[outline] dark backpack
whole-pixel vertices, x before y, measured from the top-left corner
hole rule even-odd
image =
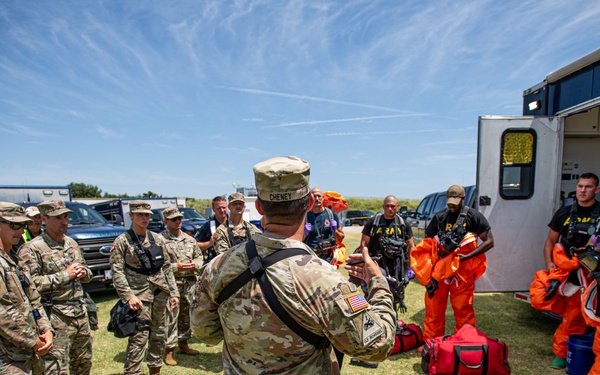
[[[114,336],[118,338],[124,338],[133,335],[136,331],[149,330],[149,321],[137,318],[137,312],[130,309],[129,304],[119,299],[114,307],[110,310],[110,318],[107,329],[109,332],[113,332]]]

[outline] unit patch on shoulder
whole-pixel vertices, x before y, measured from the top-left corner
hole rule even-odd
[[[363,294],[355,293],[352,294],[346,297],[346,299],[352,311],[355,312],[365,308],[369,306],[369,305],[365,298]]]
[[[383,329],[381,325],[374,319],[370,312],[367,312],[363,317],[363,345],[367,346],[377,339],[383,334]]]

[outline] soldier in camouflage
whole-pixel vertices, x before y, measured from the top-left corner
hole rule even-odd
[[[214,243],[217,254],[220,254],[224,252],[229,248],[247,241],[256,233],[260,233],[260,230],[254,225],[243,219],[243,214],[245,210],[245,199],[242,193],[236,192],[228,196],[228,207],[230,211],[230,214],[228,219],[218,227],[215,233],[215,239]]]
[[[25,226],[34,222],[24,215],[24,209],[20,206],[5,202],[0,202],[0,318],[0,374],[31,374],[34,362],[39,362],[39,356],[47,354],[53,345],[53,330],[40,302],[40,295],[32,285],[30,275],[19,267],[16,260],[9,255],[11,247],[20,241]]]
[[[183,214],[175,207],[170,207],[162,210],[166,228],[161,234],[166,241],[165,246],[168,252],[170,265],[175,277],[180,296],[180,302],[179,307],[175,309],[167,308],[167,323],[168,327],[165,359],[164,364],[176,366],[177,362],[174,357],[174,349],[177,344],[181,353],[196,356],[200,352],[189,347],[188,341],[191,336],[190,319],[189,315],[191,304],[194,298],[194,289],[196,281],[196,270],[200,269],[203,263],[202,253],[195,239],[187,234],[181,231]]]
[[[66,235],[69,221],[68,214],[72,212],[61,200],[43,201],[38,205],[46,230],[43,234],[28,242],[19,249],[20,265],[27,269],[32,278],[32,282],[39,291],[45,303],[52,327],[56,333],[52,350],[43,357],[45,374],[89,374],[92,366],[92,335],[85,305],[82,301],[84,294],[82,283],[91,281],[92,273],[87,266],[78,244],[71,238]]]
[[[252,279],[219,305],[218,296],[231,281],[248,269],[248,259],[244,245],[233,247],[207,265],[196,287],[197,299],[193,307],[191,320],[194,335],[207,344],[216,344],[224,340],[223,361],[225,374],[273,373],[284,374],[340,374],[340,367],[332,346],[343,353],[369,360],[383,361],[393,346],[397,321],[390,289],[378,266],[369,256],[366,248],[359,254],[350,255],[350,260],[360,263],[345,266],[350,275],[361,278],[369,284],[370,295],[366,298],[340,273],[315,255],[311,249],[302,242],[305,215],[313,203],[309,188],[310,165],[304,160],[294,157],[276,157],[255,165],[254,169],[258,198],[256,204],[259,213],[263,214],[265,233],[252,236],[259,256],[263,258],[285,248],[298,248],[307,255],[295,255],[275,263],[264,271],[282,308],[301,326],[313,333],[326,338],[331,345],[320,347],[311,345],[280,320],[265,299],[263,290],[256,279]]]
[[[149,322],[149,327],[141,327],[134,335],[129,336],[124,365],[124,374],[141,374],[141,366],[148,344],[147,359],[150,375],[160,374],[165,351],[167,333],[166,320],[166,307],[169,302],[173,309],[177,308],[179,301],[179,295],[171,266],[169,262],[164,237],[147,230],[152,212],[150,204],[140,200],[130,201],[130,215],[132,222],[132,228],[115,239],[111,252],[110,259],[114,285],[119,297],[123,302],[127,302],[132,310],[138,311],[138,322],[143,321]]]

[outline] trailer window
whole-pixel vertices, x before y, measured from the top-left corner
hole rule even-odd
[[[530,129],[508,129],[502,134],[500,177],[500,195],[505,199],[528,199],[533,194],[534,182],[536,132]]]

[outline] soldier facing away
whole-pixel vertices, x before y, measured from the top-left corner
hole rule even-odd
[[[225,374],[271,373],[286,374],[340,374],[340,364],[333,349],[365,359],[381,361],[385,359],[394,342],[396,318],[389,287],[378,266],[371,259],[366,248],[359,254],[351,255],[350,260],[365,262],[346,266],[349,273],[368,282],[370,290],[368,298],[358,293],[357,288],[329,264],[317,257],[315,253],[302,242],[305,214],[313,206],[309,188],[309,163],[292,156],[272,158],[254,166],[255,182],[258,192],[256,208],[263,216],[265,234],[255,234],[250,241],[231,248],[208,264],[201,276],[196,288],[197,300],[192,309],[192,325],[194,334],[206,344],[216,344],[224,340],[223,361]],[[256,276],[233,291],[228,298],[221,300],[220,295],[225,292],[232,281],[248,270]],[[278,304],[291,320],[284,324],[272,307]],[[264,269],[266,263],[282,254],[292,251],[297,254],[281,259]],[[268,289],[273,292],[269,298],[265,296]]]

